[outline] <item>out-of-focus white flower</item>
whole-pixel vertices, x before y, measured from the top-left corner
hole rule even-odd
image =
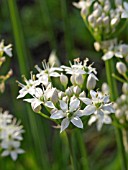
[[[2,112],[2,109],[0,112],[0,146],[2,150],[2,152],[1,156],[6,156],[10,155],[13,160],[16,160],[18,156],[18,154],[24,153],[24,150],[20,149],[21,141],[22,139],[23,141],[22,133],[24,132],[23,127],[19,124],[20,123],[16,121],[16,119],[12,118],[14,117],[7,112],[9,111]]]
[[[93,90],[90,91],[91,99],[83,97],[79,97],[81,101],[82,101],[87,105],[84,110],[83,113],[83,115],[92,115],[92,114],[96,115],[96,116],[99,120],[97,121],[101,123],[99,124],[103,124],[104,122],[105,117],[104,119],[104,117],[107,113],[107,115],[111,113],[114,113],[115,111],[113,107],[112,103],[109,103],[109,96],[107,95],[102,95],[102,93],[93,91]]]
[[[4,45],[4,41],[1,41],[0,44],[0,56],[2,56],[5,51],[6,55],[9,55],[7,56],[12,57],[12,44],[10,44],[6,46]]]
[[[128,3],[127,2],[123,2],[123,7],[124,7],[123,11],[121,15],[121,18],[128,18]]]
[[[62,100],[60,100],[60,110],[59,110],[56,108],[51,111],[51,118],[54,119],[60,119],[64,118],[61,123],[61,130],[60,132],[64,131],[68,126],[69,126],[70,122],[75,125],[75,126],[79,128],[83,128],[83,124],[80,118],[82,115],[82,111],[80,109],[80,101],[77,99],[73,100],[69,100],[71,101],[68,103],[67,103]]]
[[[57,56],[55,51],[53,51],[50,53],[49,60],[48,61],[50,66],[53,66],[53,63],[55,63],[55,66],[58,67],[60,66],[60,62]]]
[[[122,62],[117,62],[116,67],[118,72],[123,75],[126,73],[127,69],[126,65]]]
[[[123,83],[122,90],[124,94],[128,95],[128,83]]]
[[[103,83],[102,86],[102,92],[104,96],[105,94],[108,95],[110,94],[110,90],[108,84],[107,83]]]

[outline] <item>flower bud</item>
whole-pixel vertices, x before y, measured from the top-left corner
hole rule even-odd
[[[54,51],[52,51],[49,57],[49,62],[50,66],[53,66],[53,63],[55,63],[54,67],[55,66],[59,67],[60,66],[60,62],[57,56],[56,57],[56,52]]]
[[[110,92],[109,87],[107,83],[103,83],[102,86],[102,93],[105,94],[109,94],[109,90]]]
[[[117,118],[120,118],[123,114],[122,115],[123,112],[119,109],[117,110],[116,110],[115,114]]]
[[[53,103],[57,103],[58,101],[58,93],[56,89],[57,88],[53,88],[51,91],[51,97],[50,98]]]
[[[94,77],[91,76],[93,75],[89,75],[87,79],[87,85],[86,85],[88,90],[91,90],[95,88],[96,84],[96,79],[95,81]]]
[[[96,18],[100,16],[102,12],[102,8],[99,4],[98,9],[97,9],[93,11],[93,16]]]
[[[63,101],[67,103],[69,99],[68,96],[66,96],[62,98]]]
[[[116,17],[115,15],[113,19],[112,17],[111,24],[112,28],[113,27],[117,25],[119,23],[120,19],[118,15]]]
[[[126,56],[128,53],[128,45],[124,44],[121,44],[119,47],[119,49],[123,56],[124,54]]]
[[[81,89],[77,86],[76,85],[73,89],[74,92],[77,96],[81,91]]]
[[[94,42],[94,47],[96,51],[100,51],[101,47],[100,43],[98,42]]]
[[[63,99],[61,98],[65,96],[65,93],[61,91],[58,93],[58,94],[59,99]]]
[[[92,14],[88,16],[88,22],[90,23],[94,23],[95,21],[93,14]]]
[[[79,97],[86,97],[86,93],[84,91],[80,93]]]
[[[63,86],[67,86],[68,82],[68,77],[65,75],[61,73],[60,77],[60,81]]]
[[[124,83],[122,87],[122,90],[124,94],[128,94],[128,83]]]
[[[73,91],[71,87],[68,87],[65,92],[67,96],[71,97],[73,95]]]
[[[128,64],[128,54],[125,58],[125,60]]]
[[[75,76],[75,81],[77,85],[82,85],[84,81],[83,76],[80,74]]]
[[[37,113],[41,110],[41,105],[40,105],[36,107],[35,108],[36,103],[34,102],[32,102],[31,105],[33,111]]]
[[[116,67],[118,72],[123,75],[124,74],[125,74],[127,70],[126,65],[122,62],[117,62]]]
[[[105,26],[109,25],[109,17],[107,15],[104,19],[103,17],[103,22]]]
[[[71,83],[74,85],[75,85],[75,75],[72,75],[70,78]]]

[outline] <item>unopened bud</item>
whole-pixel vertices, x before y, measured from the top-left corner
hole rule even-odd
[[[76,95],[80,94],[81,90],[78,86],[75,86],[73,89],[73,90]]]
[[[69,99],[68,96],[66,96],[62,98],[63,101],[67,103]]]
[[[96,79],[95,81],[94,77],[91,76],[93,75],[89,75],[87,79],[87,85],[86,85],[88,90],[91,90],[95,88],[96,84]]]
[[[128,45],[124,44],[121,44],[119,47],[119,49],[123,56],[124,54],[125,56],[128,55]]]
[[[109,17],[107,15],[104,19],[103,17],[103,22],[106,27],[109,23]]]
[[[117,110],[116,110],[115,114],[117,118],[120,118],[123,114],[123,112],[119,109]]]
[[[116,67],[118,72],[123,75],[124,74],[125,74],[127,70],[126,65],[122,62],[117,62]]]
[[[94,47],[96,51],[100,51],[101,47],[100,43],[99,42],[95,42],[94,45]]]
[[[117,25],[118,24],[120,20],[119,16],[114,17],[111,21],[111,26],[113,27]]]
[[[102,90],[103,94],[109,94],[109,90],[110,92],[109,87],[107,83],[103,83],[102,86]]]
[[[58,93],[56,89],[57,88],[53,88],[51,92],[51,100],[53,103],[57,103],[58,101]]]
[[[58,94],[59,99],[63,99],[61,98],[65,96],[65,93],[61,91],[58,93]]]
[[[82,85],[84,81],[83,76],[80,74],[75,76],[75,81],[77,85]]]
[[[69,95],[69,97],[73,95],[73,91],[71,87],[68,87],[65,92],[68,97]]]
[[[122,90],[124,94],[128,94],[128,83],[124,83],[122,87]]]
[[[86,97],[86,93],[84,91],[80,93],[79,97]]]
[[[70,78],[71,83],[74,85],[75,85],[75,75],[72,75]]]
[[[55,63],[54,66],[55,66],[59,67],[60,66],[60,62],[57,56],[55,51],[52,51],[49,57],[49,63],[51,67],[52,65],[53,67],[53,63]]]
[[[68,77],[65,75],[61,73],[60,77],[60,81],[63,86],[67,86],[68,82]]]
[[[31,106],[34,112],[38,113],[41,109],[41,105],[40,105],[36,107],[35,108],[36,103],[31,103]]]

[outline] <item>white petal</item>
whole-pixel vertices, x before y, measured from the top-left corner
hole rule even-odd
[[[34,100],[34,98],[30,99],[23,99],[23,101],[25,101],[29,103],[32,103]]]
[[[97,117],[94,115],[92,115],[89,120],[88,123],[89,126],[97,120]]]
[[[74,114],[75,116],[82,117],[83,115],[83,110],[77,110]]]
[[[71,121],[75,126],[79,128],[83,128],[83,124],[80,118],[78,117],[73,117],[71,120]]]
[[[54,104],[50,101],[47,101],[45,104],[45,106],[51,108],[55,108]]]
[[[37,99],[35,99],[31,104],[33,110],[34,110],[43,103],[41,102],[43,101],[41,101]]]
[[[3,151],[4,152],[0,155],[3,156],[8,156],[10,154],[8,150],[7,150]]]
[[[126,2],[123,3],[123,4],[126,11],[128,12],[128,3]]]
[[[103,121],[100,119],[98,119],[97,124],[97,130],[100,131],[103,125]]]
[[[96,98],[97,94],[98,93],[93,90],[90,90],[90,94],[93,100],[93,98]]]
[[[11,154],[12,159],[15,160],[17,159],[17,155],[16,151],[12,151]]]
[[[72,100],[74,101],[70,102],[70,110],[69,108],[70,112],[76,111],[74,110],[78,109],[79,105],[80,105],[80,101],[76,99],[77,100]]]
[[[102,58],[104,61],[107,60],[111,59],[114,55],[114,52],[112,51],[107,52],[104,56],[103,54]]]
[[[88,105],[92,104],[92,100],[88,98],[83,97],[79,97],[79,99],[87,105]]]
[[[123,14],[122,12],[121,18],[128,18],[128,12],[127,11],[123,11]]]
[[[103,99],[104,104],[105,103],[108,103],[109,101],[109,96],[105,96]]]
[[[88,105],[88,107],[87,105],[83,111],[83,115],[90,115],[95,112],[96,108],[94,105]]]
[[[111,103],[103,105],[101,109],[108,112],[109,113],[114,113],[115,111],[114,107],[113,109],[113,105],[114,104]]]
[[[59,77],[60,75],[60,74],[56,72],[54,72],[50,73],[50,76],[53,77]]]
[[[103,122],[106,124],[111,124],[112,120],[111,119],[108,115],[105,115],[104,118]]]
[[[121,52],[117,52],[116,51],[115,56],[119,58],[123,58],[123,56]]]
[[[50,118],[55,119],[60,119],[64,117],[64,114],[62,110],[57,110],[53,113],[52,114],[50,117]]]
[[[23,149],[18,149],[17,152],[19,154],[21,154],[25,152]]]
[[[61,100],[59,101],[60,103],[60,107],[64,112],[68,110],[68,104]]]
[[[66,129],[69,125],[69,123],[70,123],[68,118],[66,118],[62,120],[61,125],[61,129],[60,133]]]

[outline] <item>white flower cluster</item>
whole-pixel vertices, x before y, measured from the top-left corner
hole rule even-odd
[[[3,112],[1,108],[0,110],[0,147],[2,151],[2,152],[1,156],[6,156],[10,155],[13,160],[16,160],[18,156],[18,154],[20,154],[24,153],[24,150],[20,149],[21,142],[23,138],[22,137],[22,133],[24,132],[23,128],[20,124],[14,117],[13,119],[13,116],[6,111]]]
[[[116,32],[116,27],[120,24],[121,18],[128,18],[128,3],[126,2],[122,2],[122,0],[115,0],[114,9],[112,6],[112,1],[108,0],[83,0],[77,3],[73,3],[76,7],[81,9],[81,14],[88,27],[91,32],[93,32],[93,35],[96,36],[100,35],[100,38],[107,37],[111,37],[109,36]]]
[[[103,95],[99,92],[95,92],[93,89],[95,88],[97,79],[96,74],[97,74],[96,69],[92,67],[92,64],[88,66],[88,59],[86,59],[82,63],[78,57],[72,64],[70,61],[70,66],[63,65],[59,67],[53,67],[55,66],[50,67],[49,64],[44,61],[42,62],[43,68],[42,70],[37,66],[35,66],[39,73],[35,75],[31,74],[31,79],[27,80],[24,76],[25,85],[19,83],[19,86],[21,86],[21,89],[17,98],[23,98],[27,95],[31,97],[23,100],[31,103],[32,109],[36,112],[41,112],[43,107],[48,110],[49,114],[49,119],[55,119],[61,127],[61,132],[65,130],[68,126],[72,127],[74,125],[79,128],[83,128],[82,117],[89,115],[93,115],[98,122],[98,130],[102,129],[101,128],[103,123],[111,123],[110,119],[108,115],[109,114],[114,112],[112,105],[109,101],[109,95]],[[56,88],[54,85],[54,83],[59,85]],[[70,125],[71,122],[73,125]]]
[[[0,68],[2,65],[6,60],[5,55],[4,57],[5,54],[9,56],[10,57],[12,57],[12,45],[10,44],[6,46],[5,47],[4,42],[3,39],[0,43]],[[10,69],[6,75],[0,75],[0,92],[3,93],[5,89],[5,82],[12,74],[13,73],[11,69]]]
[[[123,94],[118,98],[114,104],[114,107],[116,111],[115,112],[116,117],[119,119],[120,123],[126,123],[127,120],[128,122],[128,83],[124,83],[122,87]]]

